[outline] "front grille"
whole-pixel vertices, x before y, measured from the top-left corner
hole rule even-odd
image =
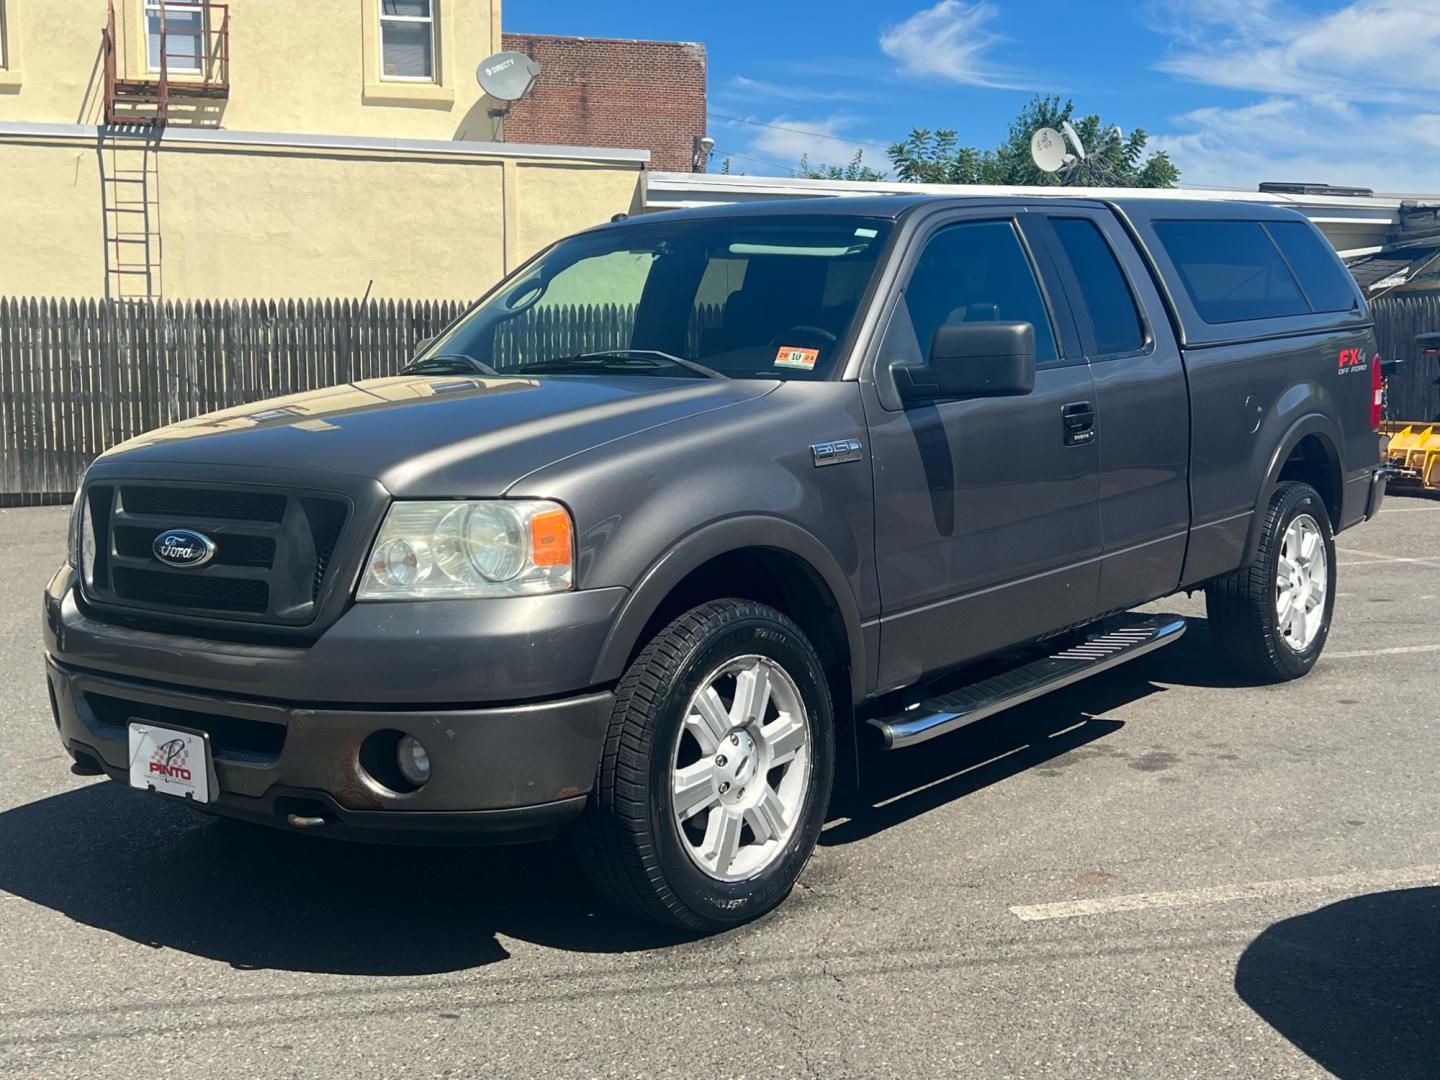
[[[169,725],[204,732],[209,735],[212,750],[217,757],[278,759],[288,731],[284,725],[242,718],[132,701],[87,691],[84,696],[88,707],[99,723],[125,729],[132,720],[148,721],[161,726]]]
[[[95,540],[95,554],[85,573],[84,596],[95,607],[112,606],[149,612],[301,628],[313,620],[332,576],[351,509],[350,500],[326,494],[177,483],[100,482],[88,487],[87,506]],[[178,528],[203,533],[216,547],[212,559],[202,566],[176,567],[158,560],[152,547],[157,536]]]
[[[266,582],[215,576],[201,576],[117,567],[112,571],[115,591],[124,597],[150,604],[196,607],[216,611],[263,613],[268,609],[269,589]]]
[[[125,485],[122,489],[122,501],[127,511],[137,514],[208,518],[243,519],[267,522],[282,521],[287,501],[285,495],[201,488]]]
[[[303,499],[302,504],[309,520],[315,548],[315,564],[312,579],[312,598],[318,598],[337,547],[345,518],[344,506],[332,501],[312,499]]]
[[[217,542],[217,549],[213,562],[218,565],[246,566],[269,568],[273,563],[276,551],[276,540],[272,537],[219,533],[211,538]],[[113,532],[116,554],[132,558],[154,559],[153,545],[156,535],[156,529],[134,526],[119,526]],[[334,533],[338,539],[338,526]],[[333,549],[334,538],[330,542]]]

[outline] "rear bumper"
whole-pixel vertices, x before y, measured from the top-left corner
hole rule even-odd
[[[1378,514],[1382,506],[1387,488],[1388,470],[1382,467],[1375,470],[1370,477],[1365,514],[1365,520],[1370,520]]]
[[[580,813],[592,782],[613,698],[607,691],[536,704],[470,709],[389,709],[315,708],[217,696],[103,676],[66,667],[47,656],[47,674],[57,728],[67,751],[93,759],[112,779],[128,783],[128,722],[131,717],[204,730],[211,734],[218,798],[204,810],[283,827],[291,814],[324,819],[317,832],[361,840],[506,842],[543,837]],[[416,792],[392,791],[365,767],[361,746],[376,732],[411,734],[426,744],[432,763],[432,779]]]

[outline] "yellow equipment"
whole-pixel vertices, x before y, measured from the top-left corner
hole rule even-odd
[[[1391,469],[1389,487],[1416,485],[1428,491],[1440,491],[1440,424],[1411,423],[1400,425],[1385,425],[1390,428],[1387,458]]]

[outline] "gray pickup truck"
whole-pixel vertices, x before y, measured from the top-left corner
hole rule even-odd
[[[68,559],[43,598],[48,680],[56,727],[78,766],[225,816],[355,839],[428,842],[521,841],[567,831],[600,892],[636,913],[697,929],[725,928],[768,911],[788,894],[815,846],[836,783],[855,784],[864,740],[904,749],[1176,641],[1185,621],[1126,612],[1180,590],[1204,589],[1217,649],[1253,679],[1303,676],[1321,655],[1335,603],[1334,534],[1375,514],[1380,503],[1376,339],[1364,299],[1324,238],[1298,213],[1257,206],[1189,201],[884,197],[741,205],[627,219],[558,242],[511,275],[424,349],[404,373],[228,410],[139,437],[95,461],[74,504]]]

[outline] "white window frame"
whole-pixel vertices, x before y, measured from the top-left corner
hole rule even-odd
[[[152,15],[158,15],[162,8],[168,11],[177,10],[183,12],[194,9],[199,18],[199,28],[192,33],[199,43],[197,52],[201,53],[190,60],[195,66],[177,66],[173,63],[165,63],[167,74],[194,75],[204,75],[209,41],[206,25],[206,10],[194,4],[178,3],[173,0],[143,0],[143,14],[145,35],[145,50],[147,69],[150,74],[160,74],[160,66],[150,66],[150,47],[152,40],[152,32],[150,22]],[[183,31],[184,36],[190,36],[190,31]]]
[[[428,0],[429,16],[411,16],[389,15],[384,12],[384,0],[376,0],[379,23],[377,43],[377,56],[379,68],[379,78],[384,82],[399,82],[425,84],[439,84],[438,70],[437,41],[435,28],[437,0]],[[429,41],[431,76],[392,75],[385,72],[385,28],[387,23],[404,24],[425,24],[429,26]]]

